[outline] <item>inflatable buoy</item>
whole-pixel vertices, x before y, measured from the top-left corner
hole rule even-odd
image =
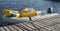
[[[21,13],[21,16],[24,17],[30,17],[37,16],[37,13],[32,11],[32,12],[25,13]]]
[[[15,10],[11,10],[5,9],[7,10],[3,10],[3,15],[9,17],[14,17],[18,18],[25,17],[33,17],[38,15],[42,12],[38,11],[40,12],[32,10],[29,8],[24,8],[22,12],[20,12]]]
[[[12,10],[4,10],[3,13],[3,15],[10,17],[16,17],[16,18],[20,17],[20,15],[18,11]]]
[[[21,11],[25,13],[29,11],[29,8],[25,8]]]

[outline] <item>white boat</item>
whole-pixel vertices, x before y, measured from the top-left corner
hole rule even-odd
[[[4,21],[8,23],[15,23],[26,22],[30,21],[30,19],[28,18],[23,18],[25,17],[21,18],[9,17],[3,16]],[[33,20],[36,20],[45,18],[49,18],[60,14],[56,13],[53,13],[51,14],[47,14],[40,16],[42,15],[35,16],[30,18]]]

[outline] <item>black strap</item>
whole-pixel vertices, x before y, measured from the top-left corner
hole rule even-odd
[[[32,20],[31,17],[29,17],[30,21]]]

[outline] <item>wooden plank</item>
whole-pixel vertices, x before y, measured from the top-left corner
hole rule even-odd
[[[29,27],[28,27],[22,23],[20,23],[20,25],[28,29],[29,30],[33,30]]]
[[[32,24],[26,23],[22,23],[28,27],[30,27],[32,29],[37,29],[31,25]]]
[[[36,28],[37,31],[40,31],[40,27],[35,25],[33,22],[29,22],[32,26]],[[34,20],[34,22],[35,22],[35,21]]]
[[[16,31],[18,30],[14,29],[10,24],[8,27],[11,31]]]
[[[49,22],[49,23],[46,24],[44,23],[40,24],[41,22],[39,23],[39,22],[35,22],[35,24],[39,26],[39,25],[42,25],[41,27],[45,28],[46,30],[50,30],[55,28],[50,27],[47,26],[47,24],[49,24],[50,23],[49,21],[51,21],[49,20],[48,22]],[[50,25],[54,23],[51,23]],[[42,25],[42,24],[45,24],[45,25]],[[38,23],[38,24],[36,24],[36,23]],[[38,25],[39,24],[39,25]],[[46,26],[45,26],[46,25]]]
[[[37,21],[33,22],[34,24],[40,27],[44,27],[45,24],[41,23]]]
[[[44,30],[50,31],[48,30],[45,28],[44,27],[44,26],[38,23],[34,22],[33,22],[37,27],[38,25],[39,30],[41,28],[42,29],[46,29]]]
[[[55,28],[49,27],[45,24],[46,25],[42,25],[45,23],[41,24],[43,23],[40,24],[39,22],[37,22],[34,24],[39,23],[37,25],[41,27],[43,28],[41,29],[50,30]]]
[[[12,31],[6,26],[2,27],[7,31]]]
[[[4,31],[6,30],[2,27],[0,27],[0,31]]]
[[[22,31],[20,28],[14,25],[11,26],[14,27],[16,30],[21,31]]]
[[[34,25],[33,27],[33,23],[32,25],[29,21],[28,23],[23,23],[24,25],[30,28],[34,31],[34,30],[37,31],[38,31],[36,27]]]
[[[27,29],[19,24],[15,24],[15,25],[24,31],[29,31]]]
[[[51,31],[53,30],[56,31],[60,31],[60,24],[54,24],[56,25],[52,26]],[[55,29],[52,29],[53,28]]]

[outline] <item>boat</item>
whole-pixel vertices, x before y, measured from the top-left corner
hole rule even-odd
[[[11,17],[10,18],[5,16],[3,16],[4,21],[8,23],[16,23],[27,22],[31,20],[28,18],[24,18],[26,17],[21,18]],[[58,13],[54,13],[52,14],[48,14],[40,16],[40,15],[32,17],[31,18],[32,20],[36,20],[40,19],[41,21],[41,19],[53,17],[59,15]]]
[[[50,18],[50,17],[53,17],[59,15],[58,13],[45,14],[47,12],[43,13],[43,11],[36,11],[32,13],[32,15],[31,14],[26,14],[26,15],[24,14],[25,16],[24,17],[22,16],[22,17],[17,17],[15,16],[16,14],[13,14],[13,16],[12,17],[8,17],[8,16],[11,16],[5,12],[6,14],[3,13],[4,15],[3,15],[3,18],[6,23],[21,23],[21,22],[28,22],[28,21],[40,20],[45,18]],[[37,15],[34,14],[36,12],[37,13]],[[27,17],[27,15],[31,17]],[[5,16],[7,14],[8,16]],[[28,12],[28,13],[30,13]],[[21,15],[21,14],[20,14]]]
[[[26,22],[30,21],[30,19],[29,17],[20,17],[22,18],[11,17],[3,16],[4,21],[7,23],[17,23]],[[39,16],[41,16],[40,13],[41,15],[41,11],[36,11]],[[31,17],[32,20],[34,17],[36,17],[36,16],[33,17]],[[37,18],[37,19],[38,19],[39,18]]]

